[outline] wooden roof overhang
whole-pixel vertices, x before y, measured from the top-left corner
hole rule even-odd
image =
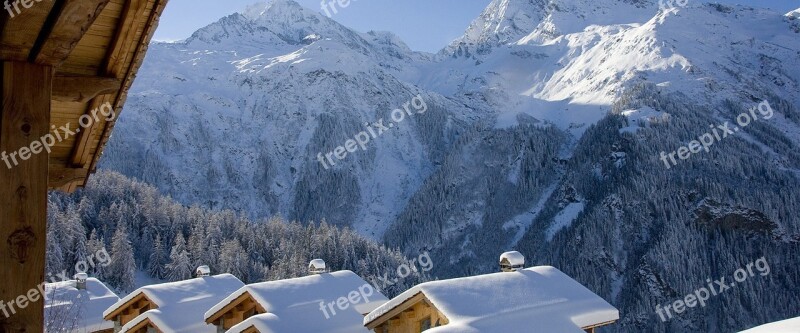
[[[410,309],[415,305],[421,302],[428,306],[436,308],[432,301],[422,292],[420,291],[383,314],[375,318],[371,321],[365,324],[365,327],[370,330],[373,330],[384,323]],[[438,311],[445,320],[447,318],[437,307],[436,311]]]
[[[104,320],[113,321],[119,316],[127,312],[138,312],[146,307],[148,309],[144,311],[152,309],[157,309],[160,307],[155,303],[150,300],[145,293],[140,291],[138,294],[123,304],[112,310],[108,315],[104,316]],[[121,324],[123,325],[127,323],[127,322]]]
[[[166,0],[8,0],[11,9],[0,8],[0,60],[4,62],[21,62],[51,66],[53,71],[50,124],[57,129],[70,123],[72,131],[80,127],[81,131],[55,144],[49,158],[49,173],[48,186],[52,189],[71,191],[85,184],[89,174],[95,171],[96,165],[126,99],[127,93],[143,60],[161,14],[166,4]],[[88,128],[81,128],[79,122],[80,117],[105,104],[110,103],[118,116],[107,122],[102,116]],[[25,8],[22,2],[32,3],[31,8]],[[14,2],[18,1],[19,14],[14,8]]]
[[[0,295],[0,299],[7,302],[29,294],[44,280],[47,203],[47,189],[71,191],[86,184],[87,177],[94,170],[127,96],[127,92],[142,62],[167,0],[0,0],[0,135],[0,266]],[[12,316],[0,315],[0,332],[43,332],[43,302],[41,297],[28,297],[26,305],[18,307]],[[97,117],[97,111],[103,105],[117,117]],[[94,121],[80,122],[88,117]]]
[[[128,330],[128,332],[135,333],[147,333],[149,328],[152,328],[155,332],[159,333],[163,333],[164,331],[148,318],[144,320],[143,320]]]
[[[220,320],[230,319],[230,314],[234,312],[246,312],[255,309],[257,314],[263,314],[269,312],[261,304],[257,302],[255,298],[251,295],[249,291],[246,291],[231,301],[219,310],[208,317],[205,321],[207,324],[220,325]],[[225,322],[225,326],[232,326],[229,322]],[[248,318],[243,318],[242,321],[246,319]]]

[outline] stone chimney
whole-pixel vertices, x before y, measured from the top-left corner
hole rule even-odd
[[[313,259],[309,264],[309,274],[313,275],[325,273],[327,270],[326,264],[324,260],[320,259]]]
[[[205,277],[210,276],[211,272],[210,268],[206,265],[201,265],[203,266],[199,266],[196,270],[196,277]]]
[[[501,272],[515,272],[524,268],[525,260],[524,256],[520,252],[516,251],[510,251],[502,254],[500,258],[500,268]]]
[[[76,281],[76,289],[81,290],[86,290],[87,288],[87,283],[88,275],[85,273],[79,273],[74,276],[74,278]]]

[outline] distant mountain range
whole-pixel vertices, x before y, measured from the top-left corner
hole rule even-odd
[[[494,0],[457,40],[435,54],[411,51],[397,36],[387,32],[359,33],[290,0],[278,0],[252,6],[195,32],[185,42],[152,44],[100,166],[145,181],[181,202],[240,211],[255,217],[279,216],[303,222],[325,220],[331,224],[348,227],[409,254],[430,251],[439,278],[495,271],[496,255],[510,248],[522,251],[531,263],[554,265],[619,307],[623,319],[612,328],[624,332],[728,332],[798,315],[800,306],[796,301],[800,224],[800,92],[800,10],[785,14],[755,8],[650,0]],[[664,323],[654,309],[764,256],[773,265],[769,278],[750,281],[743,287]],[[666,168],[661,153],[677,152],[718,125],[728,124],[766,100],[775,114],[767,120],[764,115],[703,151]],[[359,146],[328,170],[317,160],[381,120],[386,122],[385,134],[374,136],[363,151]],[[428,111],[395,121],[391,118],[417,95],[424,101]]]

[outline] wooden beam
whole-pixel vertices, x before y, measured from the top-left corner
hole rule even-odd
[[[124,304],[111,311],[104,319],[108,321],[113,321],[119,316],[129,313],[130,310],[133,309],[138,302],[144,300],[147,304],[152,306],[151,310],[152,309],[156,309],[158,308],[157,304],[153,303],[143,292],[139,291],[137,295]],[[124,322],[123,325],[128,322]]]
[[[70,168],[58,166],[51,166],[49,173],[49,187],[52,189],[57,189],[62,188],[68,185],[73,182],[82,180],[88,178],[88,170],[83,168]]]
[[[110,0],[63,0],[58,2],[50,16],[50,21],[39,36],[38,41],[30,56],[30,60],[35,63],[59,66],[66,60],[86,32],[108,3]]]
[[[127,58],[130,56],[131,51],[135,49],[139,40],[135,36],[138,28],[146,22],[138,19],[145,15],[148,1],[140,0],[130,0],[125,2],[123,9],[122,15],[116,28],[114,37],[110,46],[107,51],[104,64],[101,68],[101,75],[120,77],[125,74],[126,69],[124,65],[129,62]]]
[[[93,139],[97,138],[96,131],[101,130],[105,127],[106,119],[105,117],[98,117],[99,121],[91,122],[88,127],[82,128],[78,134],[71,155],[69,162],[73,168],[87,168],[89,163],[91,162],[91,150],[94,146],[92,144]],[[109,103],[113,106],[113,96],[107,95],[101,95],[91,100],[85,113],[90,116],[102,107],[104,104]]]
[[[108,77],[123,77],[126,73],[126,66],[129,62],[130,53],[137,48],[139,39],[135,38],[139,25],[145,24],[138,19],[145,14],[148,1],[140,0],[125,1],[121,17],[116,28],[114,37],[107,53],[99,74]],[[90,167],[96,159],[91,156],[92,140],[95,136],[95,131],[99,129],[103,136],[106,129],[106,125],[104,121],[103,124],[92,123],[90,127],[83,130],[78,134],[70,159],[72,166],[81,168]],[[106,103],[111,103],[115,110],[119,100],[119,96],[115,98],[96,98],[87,106],[86,114]],[[99,147],[97,153],[100,154]]]
[[[32,1],[28,2],[30,8],[25,8],[21,2],[17,3],[16,7],[13,6],[14,0],[9,0],[9,4],[12,4],[10,11],[4,8],[5,3],[0,2],[0,43],[0,60],[5,61],[18,61],[23,62],[28,60],[30,53],[37,41],[41,30],[48,20],[51,10],[57,1]]]
[[[229,319],[233,317],[227,317],[227,315],[232,314],[232,312],[236,310],[237,306],[243,303],[249,302],[256,303],[254,299],[250,295],[249,291],[245,291],[234,299],[229,303],[219,310],[210,316],[205,320],[206,324],[210,324],[215,323],[218,319],[223,318],[227,318]]]
[[[50,132],[50,111],[53,67],[19,62],[0,62],[0,98],[2,105],[0,112],[0,153],[15,154],[19,164],[0,165],[0,226],[0,280],[9,282],[0,284],[0,299],[6,303],[13,301],[17,303],[16,312],[7,317],[0,313],[0,332],[43,332],[43,297],[28,296],[44,281],[46,238],[48,173],[49,154],[33,143]]]
[[[122,82],[118,79],[114,78],[91,76],[67,75],[57,75],[54,80],[53,95],[53,100],[65,102],[73,102],[86,103],[99,95],[106,94],[116,94],[120,90]]]
[[[169,0],[154,0],[152,8],[150,12],[143,32],[139,39],[138,45],[134,51],[133,58],[124,75],[123,84],[123,88],[115,101],[114,106],[118,118],[122,111],[121,108],[124,104],[127,98],[128,91],[143,61],[153,36],[159,24],[160,17],[166,6]],[[94,155],[90,157],[89,169],[90,173],[95,171],[99,157],[101,156],[116,122],[107,122],[102,130],[100,137],[100,141]],[[260,314],[267,312],[260,304],[257,308]],[[81,186],[85,184],[85,182]]]

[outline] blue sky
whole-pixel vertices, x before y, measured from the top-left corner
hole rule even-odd
[[[391,31],[398,35],[414,50],[435,52],[462,34],[471,21],[478,16],[492,0],[352,0],[351,4],[346,8],[333,15],[334,19],[346,26],[362,32],[372,30]],[[232,13],[240,11],[250,4],[258,2],[258,0],[170,0],[161,19],[159,27],[155,34],[155,40],[180,40],[188,37],[196,30]],[[735,3],[770,8],[783,13],[800,7],[800,0],[718,0],[714,2]],[[295,0],[305,7],[321,11],[320,0]]]

